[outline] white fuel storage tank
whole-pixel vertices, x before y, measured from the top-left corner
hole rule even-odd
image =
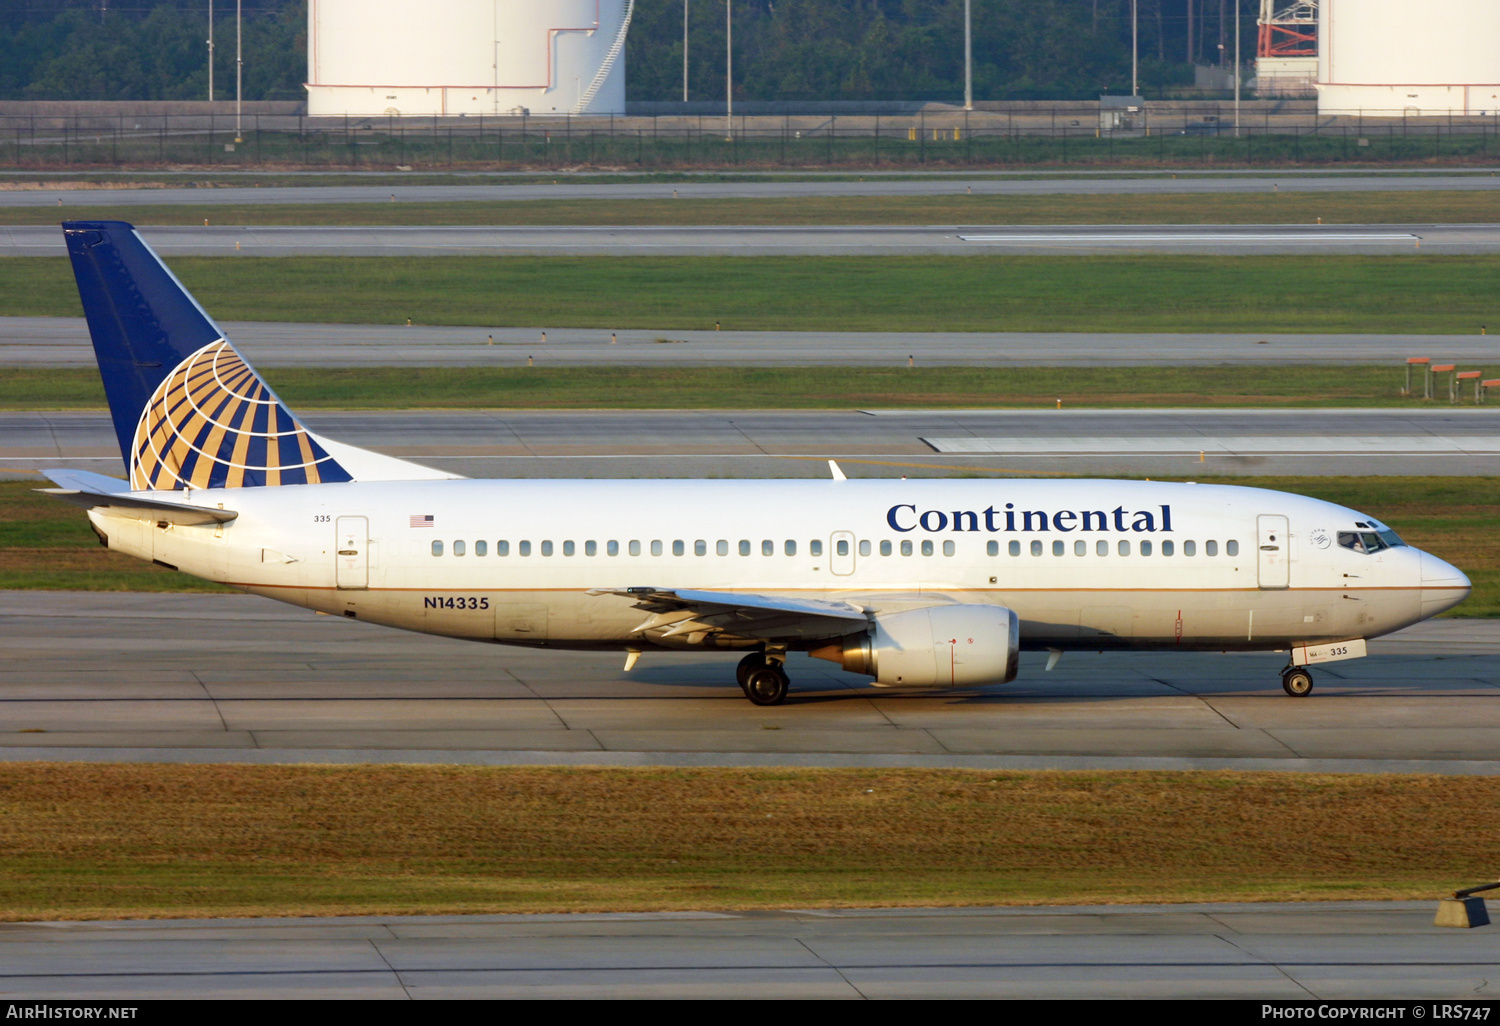
[[[1320,0],[1318,91],[1320,113],[1386,116],[1421,116],[1459,114],[1494,114],[1500,107],[1500,2],[1494,0]]]
[[[407,115],[624,113],[624,46],[635,0],[308,0],[308,111],[310,115]]]

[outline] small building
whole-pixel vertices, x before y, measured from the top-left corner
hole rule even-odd
[[[1148,127],[1145,102],[1142,96],[1118,96],[1100,95],[1099,126],[1101,132],[1126,131],[1139,131]]]

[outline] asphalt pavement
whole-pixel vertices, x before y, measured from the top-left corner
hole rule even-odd
[[[867,332],[700,330],[616,330],[589,328],[450,326],[383,324],[328,324],[260,321],[223,323],[227,335],[256,367],[513,366],[645,366],[1054,366],[1058,367],[1334,364],[1386,364],[1397,380],[1409,356],[1427,356],[1435,362],[1500,363],[1500,324],[1489,334],[1439,335],[1368,334]],[[0,366],[95,367],[96,359],[83,318],[0,317]]]
[[[1163,253],[1267,255],[1276,254],[1484,254],[1500,250],[1500,227],[1489,225],[1104,225],[1066,226],[946,225],[910,227],[874,226],[543,226],[537,227],[405,226],[259,227],[227,226],[145,227],[142,234],[162,256],[444,256],[467,255],[551,256],[558,255],[625,256],[778,256],[939,255]],[[61,233],[56,226],[0,226],[0,256],[66,256]]]
[[[1461,1001],[1471,1010],[1493,1001],[1500,961],[1493,930],[1442,930],[1432,925],[1435,902],[1310,902],[1291,904],[1206,904],[1016,908],[872,909],[545,915],[408,916],[0,924],[0,989],[10,1001],[187,998],[497,999],[502,998],[1207,998],[1285,1002],[1377,1000]]]
[[[1371,642],[1369,657],[1317,666],[1312,696],[1289,699],[1279,685],[1284,653],[1070,653],[1048,672],[1046,654],[1023,654],[1018,680],[986,689],[880,689],[828,662],[795,655],[788,664],[793,689],[787,705],[762,708],[746,702],[734,680],[735,654],[647,651],[628,673],[620,653],[579,653],[480,644],[398,631],[242,595],[0,592],[0,761],[144,761],[210,763],[379,763],[739,766],[899,766],[1010,769],[1228,769],[1306,772],[1500,774],[1500,625],[1488,620],[1435,620]]]
[[[176,206],[209,207],[226,205],[374,203],[405,202],[503,201],[550,199],[633,199],[884,196],[991,195],[1076,195],[1477,191],[1500,189],[1500,177],[1469,174],[1306,174],[1294,171],[1270,175],[1203,175],[1186,169],[1180,176],[1168,172],[1134,177],[997,177],[989,175],[928,175],[901,179],[871,174],[865,180],[605,182],[559,172],[555,183],[476,183],[453,185],[321,185],[195,188],[46,188],[0,191],[0,207],[57,207],[60,200],[70,206]]]
[[[968,473],[1123,475],[1470,475],[1500,474],[1500,410],[1493,408],[1387,410],[1303,409],[990,410],[506,411],[502,410],[310,412],[303,418],[312,429],[328,437],[472,477],[815,477],[827,475],[826,459],[837,457],[850,477],[949,476]],[[116,435],[106,412],[0,412],[0,476],[64,466],[122,475]]]

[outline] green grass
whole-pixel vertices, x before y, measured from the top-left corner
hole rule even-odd
[[[1366,512],[1395,527],[1408,542],[1436,554],[1464,570],[1473,581],[1473,594],[1452,615],[1474,617],[1500,617],[1500,549],[1493,541],[1500,533],[1500,479],[1477,477],[1391,477],[1379,478],[1267,477],[1199,478],[1204,481],[1264,487],[1314,496]],[[84,512],[34,491],[46,484],[39,478],[32,482],[0,482],[0,589],[115,591],[219,591],[219,586],[102,549],[91,532]]]
[[[1430,898],[1492,877],[1498,835],[1495,817],[1475,814],[1500,802],[1500,780],[1485,777],[1197,772],[1009,772],[942,770],[809,770],[11,764],[0,766],[0,920],[168,917],[632,911],[636,910]]]
[[[1282,224],[1455,223],[1494,223],[1500,220],[1500,191],[1467,191],[1277,194],[1268,182],[1262,194],[1090,195],[967,195],[953,182],[951,196],[793,197],[633,200],[566,198],[566,187],[558,187],[563,198],[542,200],[255,205],[214,203],[207,189],[204,203],[166,206],[81,206],[0,208],[0,225],[53,225],[65,220],[122,220],[144,225],[201,225],[206,218],[214,225],[274,226],[425,225],[736,225],[1135,224]]]
[[[490,347],[476,343],[476,352],[500,366],[421,368],[272,368],[263,373],[282,398],[297,409],[453,409],[476,408],[571,409],[843,409],[881,407],[936,408],[1052,408],[1060,398],[1067,409],[1088,408],[1219,406],[1259,407],[1447,409],[1449,404],[1401,397],[1404,369],[1378,366],[1273,366],[1060,368],[1038,367],[845,367],[834,374],[797,367],[547,367],[545,347]],[[0,410],[103,409],[106,401],[95,370],[17,368],[0,374]],[[692,345],[673,346],[688,361],[695,355]],[[1500,376],[1500,355],[1487,371]],[[527,354],[543,365],[524,367]]]
[[[1402,256],[1264,257],[1128,256],[1026,257],[580,257],[278,258],[182,257],[171,260],[173,270],[218,319],[445,325],[573,327],[657,330],[724,329],[865,331],[1300,332],[1477,333],[1481,324],[1500,324],[1500,256],[1427,256],[1414,252]],[[11,258],[2,263],[7,287],[0,291],[0,316],[79,316],[80,307],[70,267],[63,258]]]

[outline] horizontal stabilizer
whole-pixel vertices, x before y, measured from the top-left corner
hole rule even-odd
[[[231,522],[238,516],[237,511],[167,502],[131,493],[127,483],[121,480],[87,472],[63,470],[49,470],[42,473],[63,487],[37,490],[66,502],[88,509],[96,509],[110,516],[187,526]]]

